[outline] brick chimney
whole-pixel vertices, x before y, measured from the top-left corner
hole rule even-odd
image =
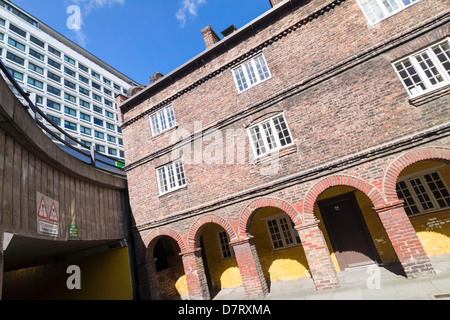
[[[269,0],[270,3],[272,7],[274,7],[278,5],[280,3],[284,1],[285,0]]]
[[[211,26],[204,27],[201,31],[202,34],[205,42],[206,48],[207,49],[209,48],[221,40],[220,38],[212,28]]]

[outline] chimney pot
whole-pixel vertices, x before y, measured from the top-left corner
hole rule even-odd
[[[209,48],[221,40],[220,38],[212,28],[211,26],[204,27],[201,31],[202,34],[205,42],[206,48],[207,49]]]
[[[231,34],[237,30],[237,28],[233,25],[231,25],[231,26],[222,31],[221,34],[225,37],[229,36]]]

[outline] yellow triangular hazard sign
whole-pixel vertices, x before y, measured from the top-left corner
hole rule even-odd
[[[51,207],[50,211],[50,215],[49,219],[54,222],[58,222],[59,220],[58,215],[55,204],[53,201]]]
[[[44,197],[42,197],[41,200],[38,213],[38,217],[45,219],[48,219],[48,215],[47,210],[45,204]]]

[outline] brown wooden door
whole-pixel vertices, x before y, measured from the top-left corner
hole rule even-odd
[[[379,261],[378,255],[353,192],[344,195],[318,202],[319,207],[338,262],[341,269],[369,264]]]

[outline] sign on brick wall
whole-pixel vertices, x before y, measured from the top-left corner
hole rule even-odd
[[[38,192],[36,193],[37,209],[37,233],[42,235],[51,236],[59,236],[59,202],[44,195]]]

